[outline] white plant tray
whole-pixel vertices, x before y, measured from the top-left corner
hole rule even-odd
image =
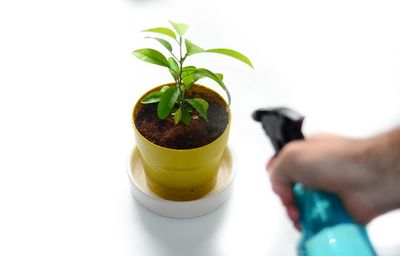
[[[172,218],[192,218],[201,216],[209,213],[213,211],[223,204],[228,199],[232,192],[233,188],[233,182],[236,170],[234,160],[230,149],[227,147],[224,152],[222,161],[218,173],[216,185],[210,193],[200,199],[189,201],[174,201],[163,199],[151,191],[147,185],[146,177],[144,171],[140,154],[137,148],[135,147],[130,155],[128,162],[128,174],[130,181],[130,185],[131,191],[136,200],[149,210],[159,215]]]

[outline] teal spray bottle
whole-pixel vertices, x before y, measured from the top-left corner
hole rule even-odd
[[[312,190],[305,187],[299,183],[293,185],[293,191],[296,203],[300,213],[301,239],[298,245],[297,251],[299,256],[376,256],[366,231],[365,226],[359,224],[354,221],[347,212],[338,196],[327,192]],[[253,119],[262,123],[262,127],[269,138],[277,154],[283,148],[285,144],[291,141],[304,139],[301,129],[304,117],[292,110],[287,108],[273,108],[269,109],[259,109],[253,113]]]

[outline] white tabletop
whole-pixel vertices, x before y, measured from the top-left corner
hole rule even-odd
[[[0,255],[105,255],[176,256],[295,255],[295,248],[299,235],[292,227],[277,197],[271,192],[264,165],[273,152],[259,125],[251,120],[250,115],[255,108],[283,105],[292,107],[306,115],[305,134],[324,131],[357,137],[371,136],[400,124],[400,3],[396,1],[311,1],[266,1],[206,0],[200,1],[154,0],[74,1],[37,0],[33,1],[0,1]],[[149,88],[170,81],[169,73],[163,68],[140,62],[131,55],[131,50],[155,44],[144,40],[140,30],[151,27],[168,25],[168,19],[192,25],[187,35],[195,43],[205,48],[224,47],[236,49],[248,55],[254,63],[255,71],[224,56],[193,56],[193,63],[225,74],[225,81],[232,94],[233,124],[229,143],[235,154],[238,169],[233,195],[227,203],[207,216],[193,219],[179,220],[160,217],[146,210],[131,197],[126,169],[127,156],[135,145],[130,117],[134,101]],[[372,238],[381,255],[400,255],[400,212],[394,212],[376,220],[368,227]]]

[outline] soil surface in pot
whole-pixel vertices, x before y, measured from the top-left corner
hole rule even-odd
[[[135,124],[138,130],[145,138],[154,143],[161,146],[174,149],[187,149],[199,147],[209,144],[221,135],[225,130],[227,126],[229,118],[228,108],[222,98],[215,92],[197,86],[196,92],[189,93],[188,96],[192,98],[200,97],[208,101],[209,105],[208,114],[208,122],[201,118],[199,114],[195,113],[192,117],[192,123],[188,126],[181,124],[175,125],[172,115],[164,120],[157,119],[157,104],[142,104],[136,115]]]

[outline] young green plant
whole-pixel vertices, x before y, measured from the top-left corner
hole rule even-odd
[[[199,98],[188,98],[187,93],[194,84],[200,79],[205,78],[209,78],[213,80],[226,92],[229,104],[231,100],[231,96],[223,81],[223,75],[219,73],[215,73],[207,69],[193,66],[184,66],[185,60],[190,56],[202,53],[217,53],[232,57],[243,62],[253,68],[251,61],[246,56],[235,50],[223,48],[205,49],[200,47],[183,37],[189,27],[188,25],[169,21],[174,30],[164,27],[157,27],[144,30],[141,32],[155,33],[163,36],[166,38],[154,37],[146,37],[157,41],[168,51],[170,56],[168,58],[160,52],[154,49],[148,48],[140,49],[133,51],[134,55],[141,60],[154,64],[168,68],[175,82],[175,86],[163,86],[160,91],[151,93],[141,100],[142,104],[157,104],[157,114],[160,119],[166,119],[168,116],[173,115],[175,124],[182,122],[186,125],[190,125],[192,119],[192,115],[197,112],[204,120],[208,121],[207,114],[209,104],[205,99]],[[174,52],[172,45],[173,44],[178,46],[178,53]]]

